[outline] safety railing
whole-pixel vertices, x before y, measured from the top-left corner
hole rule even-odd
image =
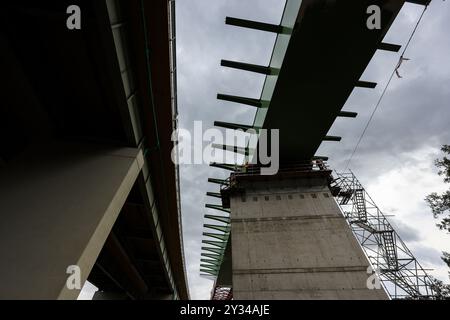
[[[330,169],[325,161],[321,160],[314,160],[312,161],[295,163],[289,164],[285,164],[280,167],[276,175],[283,175],[287,174],[291,175],[324,172],[331,173],[331,169]],[[265,167],[260,165],[247,164],[245,165],[235,166],[234,172],[230,176],[229,178],[225,180],[223,184],[221,184],[221,190],[226,189],[232,186],[236,183],[238,179],[248,177],[257,176],[261,176],[261,170]]]

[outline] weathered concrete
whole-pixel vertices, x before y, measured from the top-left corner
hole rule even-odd
[[[281,180],[239,183],[246,193],[232,195],[230,203],[231,211],[233,289],[234,299],[388,299],[384,290],[369,290],[366,283],[369,276],[367,270],[369,263],[347,224],[328,188],[325,178],[298,178],[291,180]]]
[[[81,268],[81,286],[86,280],[109,233],[143,165],[142,151],[135,149],[106,149],[95,146],[57,145],[41,146],[26,153],[19,159],[3,168],[0,173],[0,256],[0,299],[76,299],[80,290],[69,290],[66,285],[68,266],[77,265]]]

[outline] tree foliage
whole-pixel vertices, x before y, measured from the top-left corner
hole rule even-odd
[[[445,230],[450,232],[450,189],[441,194],[433,193],[427,196],[426,200],[432,210],[433,214],[436,219],[439,218],[441,219],[437,225],[441,230]],[[444,157],[435,161],[436,166],[439,168],[439,175],[444,177],[444,182],[450,183],[450,159],[445,155],[450,155],[450,145],[444,145],[441,150],[445,153]]]
[[[447,285],[438,279],[432,278],[432,282],[431,289],[432,287],[434,293],[434,297],[438,300],[450,300],[450,285]]]
[[[450,189],[440,194],[436,193],[432,193],[425,198],[431,209],[435,219],[441,219],[437,226],[440,230],[444,230],[450,232]],[[435,160],[435,166],[439,169],[438,174],[444,177],[444,183],[450,183],[450,159],[446,157],[450,155],[450,145],[444,145],[441,149],[444,154],[444,158]],[[450,285],[446,285],[441,281],[433,278],[433,289],[437,299],[450,299]],[[442,260],[450,267],[450,254],[446,252],[443,252]]]
[[[450,269],[450,254],[446,252],[444,252],[443,255],[442,259],[449,267]]]

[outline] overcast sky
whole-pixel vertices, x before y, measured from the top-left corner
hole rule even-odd
[[[435,269],[431,274],[448,281],[447,270],[440,259],[441,251],[450,249],[450,237],[436,228],[430,211],[423,199],[429,193],[435,191],[440,192],[446,188],[433,165],[434,159],[440,156],[439,147],[445,143],[450,143],[450,110],[449,106],[450,98],[450,10],[448,1],[434,0],[428,10],[406,55],[410,60],[403,64],[400,71],[403,79],[394,79],[350,166],[379,207],[387,214],[395,215],[393,222],[406,243],[424,266]],[[264,80],[264,76],[220,67],[220,58],[264,65],[268,65],[275,38],[272,34],[224,25],[225,16],[230,16],[279,24],[285,0],[176,0],[177,20],[178,100],[180,115],[180,127],[191,130],[195,121],[203,121],[203,128],[212,128],[214,120],[252,124],[255,110],[246,106],[218,101],[215,97],[218,92],[259,98]],[[208,177],[225,177],[223,170],[211,168],[205,165],[183,165],[181,169],[182,207],[185,251],[191,296],[195,299],[209,299],[213,282],[199,277],[199,265],[203,216],[207,211],[203,204],[213,202],[204,195],[208,191],[217,191],[217,186],[206,183]],[[360,113],[356,119],[338,119],[331,129],[330,134],[344,137],[341,143],[324,143],[317,154],[330,156],[330,163],[335,170],[342,170],[355,145],[382,90],[399,58],[399,54],[378,51],[363,76],[364,80],[378,82],[377,89],[371,90],[356,88],[343,109]],[[423,7],[407,3],[385,38],[386,42],[405,44]]]

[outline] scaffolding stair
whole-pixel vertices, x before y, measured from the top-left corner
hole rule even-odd
[[[354,203],[356,207],[357,211],[357,218],[358,222],[367,223],[367,215],[366,204],[364,195],[364,191],[361,189],[356,189],[354,192]]]
[[[385,259],[388,265],[388,269],[392,271],[394,271],[398,270],[398,260],[396,244],[395,245],[394,231],[392,230],[387,230],[380,232],[382,239],[383,248],[385,255]]]

